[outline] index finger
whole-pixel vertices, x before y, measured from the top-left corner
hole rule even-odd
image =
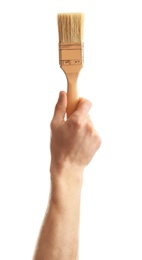
[[[81,98],[79,102],[76,110],[73,114],[75,116],[77,116],[81,119],[87,118],[85,117],[88,116],[88,114],[92,106],[92,104],[89,100],[82,98]]]

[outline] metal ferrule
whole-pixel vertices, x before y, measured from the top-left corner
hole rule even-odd
[[[77,65],[83,65],[84,59],[84,43],[59,43],[59,62],[60,66]]]

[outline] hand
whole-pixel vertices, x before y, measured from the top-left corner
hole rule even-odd
[[[51,168],[53,167],[58,169],[58,171],[64,167],[74,169],[78,169],[83,170],[86,165],[88,165],[94,155],[100,146],[101,140],[98,134],[94,128],[89,116],[88,113],[91,107],[91,103],[87,100],[82,98],[79,101],[76,111],[66,120],[65,119],[66,110],[67,106],[67,96],[65,92],[61,91],[59,97],[58,101],[56,105],[54,114],[53,118],[51,122]]]

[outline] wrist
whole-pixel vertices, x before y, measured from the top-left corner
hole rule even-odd
[[[81,185],[83,181],[83,174],[84,168],[76,164],[74,164],[68,161],[60,162],[56,162],[53,160],[51,160],[50,169],[51,177],[51,181],[56,181],[60,180],[64,181],[67,185],[72,183],[69,182],[73,182],[75,184]]]
[[[64,162],[63,164],[59,164],[55,163],[52,160],[50,168],[51,178],[51,200],[55,202],[56,204],[61,205],[67,205],[67,200],[69,205],[70,204],[71,204],[78,200],[80,200],[82,186],[83,180],[83,170],[82,168],[77,166],[78,165],[72,165],[68,162]]]

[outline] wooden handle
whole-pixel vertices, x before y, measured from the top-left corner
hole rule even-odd
[[[67,76],[67,84],[68,82],[67,91],[67,117],[68,119],[75,110],[76,110],[79,98],[78,93],[77,85],[78,73],[74,73],[76,74],[69,74],[65,75]]]
[[[77,87],[77,82],[80,71],[83,65],[81,64],[77,64],[79,65],[62,65],[61,67],[65,74],[67,79],[67,117],[68,119],[75,110],[76,110],[79,99]]]

